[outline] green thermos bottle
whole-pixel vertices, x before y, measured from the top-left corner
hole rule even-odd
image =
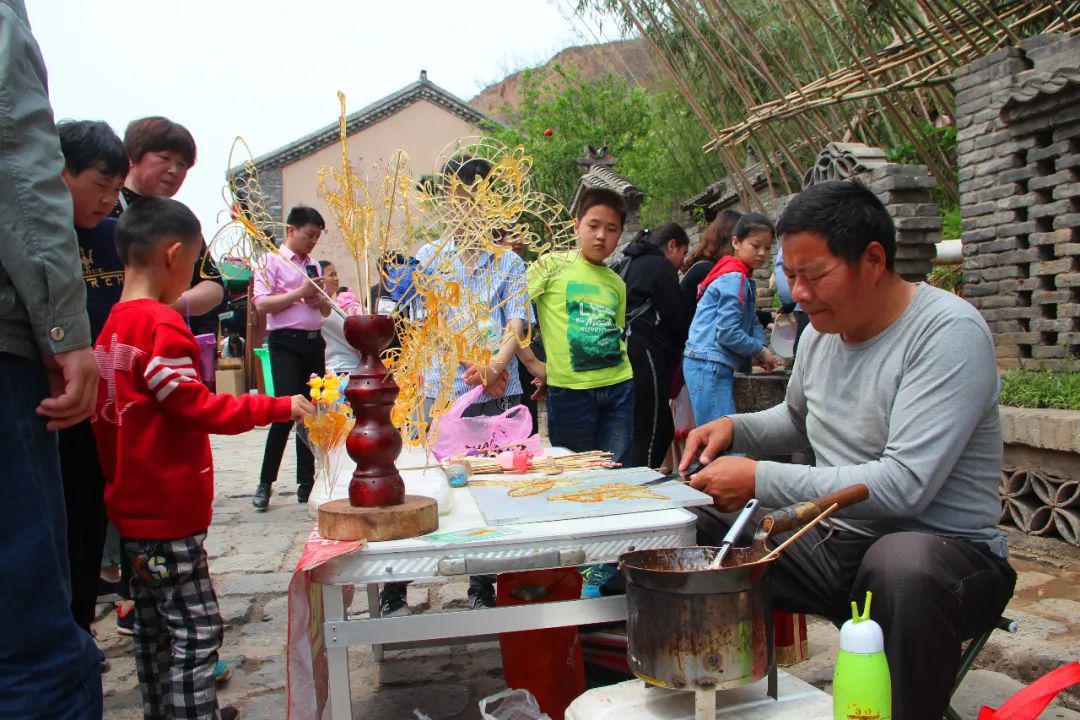
[[[840,645],[833,680],[834,720],[892,720],[891,697],[891,680],[884,648],[883,634],[879,625],[869,618],[872,594],[868,591],[863,612],[859,614],[856,602],[852,602],[852,619],[845,622],[840,631]]]

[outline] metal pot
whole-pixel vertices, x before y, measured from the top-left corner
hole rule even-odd
[[[713,570],[707,569],[718,550],[712,546],[635,551],[623,555],[619,561],[626,575],[628,661],[635,675],[650,684],[675,689],[728,689],[755,682],[765,676],[774,664],[772,621],[772,594],[769,574],[773,561],[752,563],[749,548],[735,548],[728,557],[735,565]]]

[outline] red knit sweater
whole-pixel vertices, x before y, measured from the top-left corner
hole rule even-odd
[[[167,539],[185,537],[206,530],[212,518],[213,472],[209,434],[236,434],[273,422],[289,420],[292,401],[287,397],[214,395],[198,378],[199,347],[178,312],[154,300],[142,299],[115,304],[97,340],[95,351],[101,371],[97,402],[92,420],[106,483],[105,498],[108,517],[122,536],[132,538]]]

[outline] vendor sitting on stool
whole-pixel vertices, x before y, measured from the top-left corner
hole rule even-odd
[[[962,642],[993,627],[1012,595],[1016,574],[1007,562],[1006,535],[996,527],[1001,505],[997,494],[1003,451],[998,405],[999,384],[992,338],[985,322],[971,305],[944,290],[904,281],[895,270],[895,224],[871,190],[848,181],[822,183],[801,193],[789,204],[778,224],[792,297],[810,317],[811,326],[803,335],[784,403],[761,412],[723,417],[690,433],[682,466],[699,457],[708,466],[691,477],[691,484],[714,497],[716,508],[697,509],[699,544],[719,545],[729,518],[720,511],[737,511],[752,497],[773,508],[818,497],[860,482],[869,488],[870,500],[838,513],[833,534],[817,525],[779,557],[772,576],[777,609],[839,619],[850,615],[850,602],[873,590],[872,616],[884,630],[893,691],[893,717],[899,720],[942,718],[958,671]],[[813,467],[717,456],[729,450],[752,454],[787,455],[810,447],[817,461]]]

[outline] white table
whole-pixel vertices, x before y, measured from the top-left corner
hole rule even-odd
[[[566,711],[565,720],[693,720],[695,716],[694,693],[648,686],[640,680],[632,680],[590,690],[575,699]],[[833,703],[830,695],[781,670],[778,673],[778,696],[775,700],[767,695],[767,681],[763,679],[750,685],[717,693],[717,720],[833,720]]]
[[[311,580],[322,585],[324,623],[322,628],[329,670],[329,700],[332,720],[352,720],[347,647],[355,645],[372,645],[379,660],[383,644],[419,643],[481,636],[500,633],[626,620],[625,598],[621,596],[474,610],[436,612],[389,618],[379,617],[378,583],[429,579],[612,562],[624,553],[636,549],[689,546],[695,543],[695,517],[683,509],[674,509],[605,517],[503,526],[515,532],[511,536],[458,543],[437,543],[418,538],[372,543],[360,551],[331,560],[314,571]],[[485,523],[467,488],[450,490],[450,513],[440,516],[439,533],[485,527]],[[398,461],[408,492],[414,492],[442,477],[438,468],[407,470],[422,465],[422,454],[406,451]],[[348,585],[367,585],[369,615],[368,619],[348,619],[343,595]]]

